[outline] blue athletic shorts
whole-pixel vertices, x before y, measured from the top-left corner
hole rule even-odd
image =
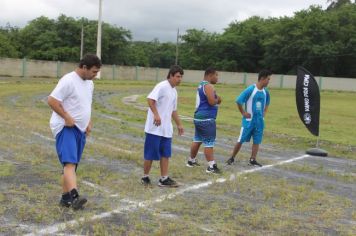
[[[250,142],[251,137],[253,137],[253,144],[261,144],[262,142],[264,127],[264,123],[263,121],[261,122],[247,122],[242,128],[241,126],[240,135],[237,141],[238,142],[242,143],[246,142]]]
[[[57,153],[60,163],[64,166],[65,163],[77,164],[80,162],[86,141],[86,137],[84,132],[80,131],[76,126],[72,127],[65,127],[57,134],[56,139],[56,147]]]
[[[144,148],[144,159],[147,160],[160,160],[162,156],[163,157],[170,158],[171,156],[171,148],[172,138],[168,138],[160,136],[147,133],[144,134],[146,134]]]
[[[216,124],[215,119],[211,119],[207,120],[194,120],[195,132],[194,139],[193,137],[193,142],[202,142],[205,148],[206,147],[214,147],[215,143],[216,135]]]

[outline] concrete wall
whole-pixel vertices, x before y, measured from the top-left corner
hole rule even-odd
[[[77,63],[62,62],[20,59],[4,58],[0,58],[0,76],[11,77],[54,77],[59,78],[65,74],[73,70],[77,67]],[[142,80],[147,81],[152,80],[157,81],[161,81],[166,78],[168,72],[168,68],[153,68],[129,66],[104,65],[101,69],[101,78],[119,80]],[[319,85],[320,89],[327,90],[356,91],[356,79],[342,78],[321,77],[315,76],[315,78]],[[232,84],[242,84],[249,85],[255,83],[257,80],[257,74],[253,73],[227,72],[219,72],[219,83]],[[269,87],[278,88],[287,88],[294,89],[296,84],[296,75],[285,75],[273,74]],[[184,82],[191,82],[198,83],[203,77],[204,72],[195,70],[184,70],[185,73],[183,79]]]

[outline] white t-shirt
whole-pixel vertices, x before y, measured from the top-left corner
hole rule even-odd
[[[147,97],[156,101],[156,107],[159,115],[161,119],[161,125],[157,127],[154,123],[154,115],[150,108],[148,109],[146,122],[145,125],[145,132],[152,134],[169,138],[172,138],[173,134],[173,128],[171,120],[172,118],[172,112],[177,110],[177,89],[171,86],[168,79],[157,84],[151,92]]]
[[[50,95],[52,97],[61,102],[64,109],[75,121],[75,125],[84,133],[90,121],[91,117],[91,109],[93,92],[94,88],[94,84],[92,80],[84,80],[74,71],[63,76],[59,81],[57,85]],[[55,112],[53,111],[50,121],[50,127],[54,136],[54,137],[63,129],[65,122],[63,118]]]

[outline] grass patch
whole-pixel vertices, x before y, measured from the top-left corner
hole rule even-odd
[[[14,173],[15,168],[13,164],[11,163],[6,163],[8,162],[2,163],[0,161],[0,178],[3,177],[5,177],[12,176]]]

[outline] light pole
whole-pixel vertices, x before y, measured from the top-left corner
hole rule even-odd
[[[84,40],[84,27],[82,22],[81,33],[81,38],[80,53],[80,59],[84,58],[83,57]]]
[[[176,46],[175,65],[178,65],[178,57],[179,49],[178,51],[179,43],[179,29],[178,27],[177,33]]]
[[[101,41],[102,25],[102,19],[101,21],[102,15],[102,0],[99,0],[99,10],[98,25],[97,42],[97,47],[96,54],[101,60]],[[100,79],[100,71],[99,71],[96,78]]]

